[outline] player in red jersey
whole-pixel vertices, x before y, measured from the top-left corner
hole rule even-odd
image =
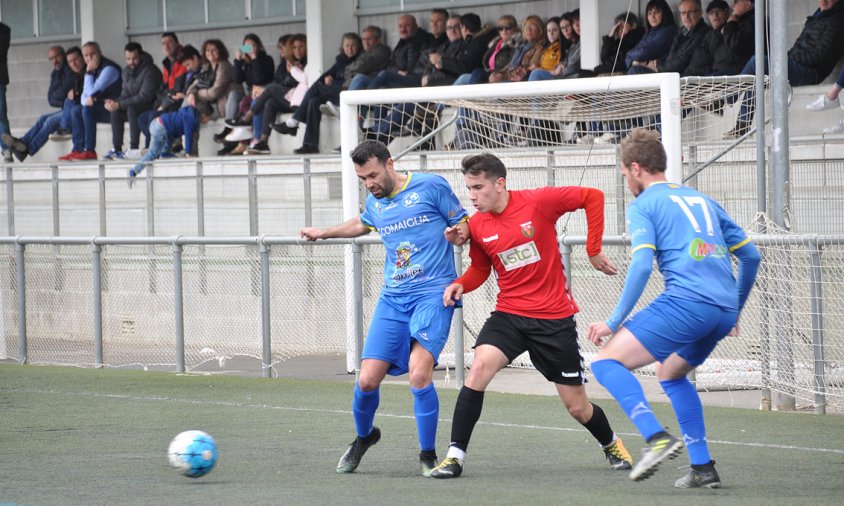
[[[458,225],[445,231],[450,241],[459,244],[471,237],[470,250],[471,265],[463,275],[445,289],[442,302],[449,307],[467,293],[482,285],[494,268],[500,290],[496,307],[478,335],[470,374],[460,392],[455,407],[448,455],[430,475],[436,478],[454,478],[460,476],[472,431],[481,414],[485,389],[497,372],[526,350],[539,373],[555,384],[560,397],[571,416],[589,430],[601,445],[614,470],[631,469],[632,458],[612,429],[602,409],[588,401],[584,385],[583,360],[580,353],[574,316],[578,308],[568,292],[555,227],[556,221],[565,213],[585,208],[588,222],[587,253],[594,268],[609,275],[616,275],[616,269],[601,250],[604,196],[600,190],[578,187],[547,187],[530,190],[513,191],[506,189],[506,169],[500,159],[490,153],[465,157],[462,161],[462,170],[471,200],[477,210],[466,225]]]

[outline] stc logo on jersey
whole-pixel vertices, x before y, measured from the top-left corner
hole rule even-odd
[[[725,246],[707,243],[700,239],[696,239],[690,243],[689,254],[691,258],[697,261],[700,261],[708,257],[719,258],[724,258],[727,254],[727,250]]]
[[[535,244],[532,240],[531,242],[517,246],[513,248],[498,253],[498,257],[507,272],[509,271],[538,262],[542,259]]]

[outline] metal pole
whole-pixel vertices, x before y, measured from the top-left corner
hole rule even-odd
[[[819,414],[826,414],[826,391],[825,380],[823,302],[823,278],[821,264],[821,247],[815,239],[810,244],[809,248],[810,266],[809,272],[810,276],[810,296],[812,339],[812,343],[814,359],[814,413]]]
[[[772,37],[770,49],[770,67],[773,111],[772,120],[772,165],[773,173],[772,196],[772,216],[775,223],[786,230],[790,230],[789,156],[788,100],[787,41],[785,37]],[[793,385],[794,371],[793,349],[787,321],[779,321],[775,332],[777,343],[776,347],[779,352],[777,360],[779,374],[788,384]],[[787,2],[771,2],[771,15],[772,33],[787,33]],[[778,409],[793,411],[796,405],[793,393],[789,392],[778,395]],[[784,320],[789,320],[790,313],[783,313]]]
[[[766,149],[766,142],[763,125],[765,124],[765,66],[758,63],[764,62],[766,57],[765,51],[766,39],[766,25],[765,8],[766,2],[754,3],[755,27],[755,37],[756,79],[755,83],[756,91],[756,122],[760,127],[756,136],[756,148],[757,162],[756,166],[757,176],[757,211],[761,213],[767,212]]]
[[[312,206],[312,187],[311,162],[310,158],[305,158],[303,162],[303,178],[304,200],[304,226],[308,227],[312,226],[313,215]]]
[[[626,233],[626,229],[625,186],[625,180],[620,170],[615,170],[616,180],[615,200],[616,212],[616,233],[621,235]],[[616,146],[616,154],[617,166],[620,167],[621,155],[621,146]]]
[[[14,194],[13,175],[11,166],[6,166],[6,172],[7,218],[7,233],[10,237],[15,235],[15,217]]]
[[[184,328],[183,286],[182,269],[182,246],[175,241],[171,246],[173,254],[173,265],[175,328],[175,340],[177,373],[185,373],[185,351]]]
[[[547,165],[546,178],[546,182],[547,186],[556,186],[556,177],[555,152],[552,150],[548,150],[546,154]]]
[[[59,201],[59,190],[58,169],[58,165],[51,165],[51,175],[52,197],[52,214],[53,236],[60,236],[60,224]]]
[[[146,184],[146,199],[147,221],[147,236],[151,237],[155,236],[154,197],[154,164],[148,163],[145,169],[147,171]],[[148,265],[149,287],[150,293],[157,293],[156,269],[155,254],[155,246],[148,246]]]
[[[94,316],[93,320],[94,328],[94,343],[95,367],[99,368],[103,368],[103,327],[102,304],[102,267],[101,258],[102,246],[98,244],[94,243],[91,248],[92,254],[93,288],[93,310]]]
[[[271,328],[270,279],[269,248],[265,243],[259,242],[259,251],[261,259],[261,288],[262,310],[262,340],[263,342],[262,377],[267,378],[271,377],[272,360],[271,337]]]
[[[25,245],[21,243],[16,243],[15,247],[16,253],[16,269],[18,297],[18,327],[19,349],[19,363],[23,365],[27,363],[26,307],[26,287],[25,264]]]
[[[99,207],[99,236],[107,236],[106,196],[105,171],[105,164],[98,164],[98,179],[99,199],[98,203]]]
[[[351,245],[353,260],[353,281],[354,301],[353,312],[355,347],[355,363],[356,381],[358,378],[361,366],[361,355],[364,342],[363,321],[363,297],[362,268],[363,264],[362,259],[362,249],[360,245],[355,242]]]
[[[259,234],[257,197],[257,162],[253,159],[248,160],[248,197],[249,219],[249,232],[250,236],[256,236]]]
[[[202,161],[196,161],[196,195],[197,217],[197,230],[198,236],[205,237],[204,189],[204,169]],[[205,245],[198,245],[199,261],[199,272],[200,294],[207,295],[207,264],[205,260]]]
[[[455,309],[454,315],[457,322],[455,326],[454,346],[455,350],[455,372],[456,386],[459,390],[463,385],[465,380],[465,352],[464,317],[462,305]],[[463,275],[463,265],[462,258],[463,246],[454,246],[453,251],[456,270],[458,276]]]

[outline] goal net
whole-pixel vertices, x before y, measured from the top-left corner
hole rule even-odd
[[[508,170],[508,186],[513,189],[552,185],[584,185],[605,191],[605,235],[619,240],[606,243],[605,252],[625,272],[630,252],[622,238],[625,231],[625,208],[631,198],[618,171],[618,142],[631,129],[639,126],[660,130],[669,158],[669,179],[695,187],[717,199],[750,232],[756,221],[755,144],[739,142],[756,131],[734,132],[737,119],[752,120],[755,80],[751,77],[683,78],[668,74],[649,75],[468,86],[349,92],[341,95],[344,209],[347,218],[358,214],[366,193],[358,186],[348,154],[363,138],[379,139],[389,145],[398,170],[435,172],[446,178],[467,208],[471,208],[460,171],[460,160],[467,155],[487,150],[502,158]],[[813,351],[811,346],[796,343],[806,334],[793,327],[784,330],[800,353],[777,356],[777,350],[789,347],[772,342],[772,312],[761,312],[762,290],[758,286],[743,319],[742,338],[727,339],[697,377],[699,387],[716,389],[765,388],[797,397],[800,405],[812,404],[815,378],[811,374],[800,379],[802,387],[795,388],[794,374],[782,365]],[[623,286],[624,276],[608,277],[591,269],[581,243],[572,245],[569,268],[571,290],[581,309],[577,322],[582,336],[589,321],[602,320],[612,311]],[[466,298],[463,313],[455,317],[451,338],[440,360],[448,366],[471,365],[473,340],[496,303],[497,287],[493,278]],[[355,323],[350,315],[347,324],[349,366],[353,367],[355,326],[365,334],[378,294],[384,257],[382,246],[365,247],[362,277],[364,286],[363,321]],[[561,237],[571,238],[585,235],[586,225],[582,212],[561,218],[557,226]],[[640,309],[661,291],[661,278],[656,271],[639,304]],[[771,257],[793,254],[785,244],[768,244]],[[829,363],[827,393],[834,392],[838,371]],[[597,350],[582,338],[582,349],[587,361]],[[525,355],[514,362],[515,367],[531,367]],[[802,284],[794,297],[805,297],[808,284]],[[825,282],[839,288],[840,280],[833,276]],[[797,370],[812,371],[811,359]],[[468,265],[468,254],[463,250],[462,265]],[[698,171],[704,164],[712,165],[699,176]],[[800,312],[800,320],[810,318],[810,313]],[[643,369],[639,374],[652,375],[653,369]],[[834,342],[835,336],[827,332],[827,342]],[[838,324],[834,317],[825,324]],[[355,297],[350,288],[346,298]]]

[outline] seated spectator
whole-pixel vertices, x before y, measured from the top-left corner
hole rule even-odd
[[[543,44],[545,40],[545,25],[541,18],[535,15],[526,17],[522,24],[521,41],[515,49],[508,65],[501,71],[491,73],[489,77],[489,83],[507,81],[515,82],[527,80],[531,67],[537,68],[542,54]]]
[[[755,53],[755,16],[753,0],[734,0],[733,9],[721,30],[723,42],[714,55],[712,74],[717,75],[735,75],[740,74],[743,67]],[[724,15],[716,10],[716,14],[719,18]],[[710,13],[710,22],[714,24]]]
[[[252,141],[246,151],[247,154],[269,154],[268,140],[272,131],[271,126],[275,121],[278,114],[284,112],[292,112],[300,106],[307,91],[307,78],[305,68],[307,64],[306,38],[303,33],[279,38],[279,48],[281,55],[281,61],[276,71],[274,81],[265,87],[253,86],[253,102],[249,110],[243,116],[239,125],[252,123]],[[235,136],[237,129],[227,140]],[[226,122],[231,125],[235,123]]]
[[[162,74],[154,64],[151,56],[143,50],[140,44],[136,42],[129,42],[124,49],[126,64],[122,74],[122,90],[120,96],[115,99],[105,99],[104,104],[105,109],[111,113],[112,141],[113,148],[103,158],[107,160],[124,158],[123,147],[124,125],[128,119],[130,134],[130,159],[140,158],[139,142],[140,138],[140,131],[138,119],[141,113],[152,110],[156,97],[156,93],[162,83]]]
[[[503,15],[498,20],[498,31],[499,35],[490,42],[487,50],[482,59],[483,67],[486,74],[481,80],[491,82],[502,81],[515,52],[517,47],[521,45],[522,41],[522,37],[515,17],[511,15]]]
[[[393,50],[387,68],[379,72],[374,79],[363,74],[359,74],[355,76],[349,86],[348,90],[390,88],[413,86],[419,86],[421,77],[412,73],[423,50],[430,45],[432,39],[429,33],[417,25],[415,17],[407,13],[398,18],[397,27],[400,39]]]
[[[162,88],[171,91],[185,90],[185,88],[180,82],[187,70],[179,61],[179,56],[183,49],[179,42],[177,35],[173,32],[164,32],[161,37],[161,44],[165,57],[162,61],[162,66],[161,70],[162,78]]]
[[[649,62],[665,60],[669,52],[676,33],[674,16],[665,0],[650,0],[646,6],[647,24],[646,32],[638,44],[628,51],[625,61],[625,65],[628,69],[628,73],[634,72],[633,67],[647,67]]]
[[[228,96],[237,87],[233,79],[233,66],[228,60],[229,54],[227,48],[220,39],[209,39],[203,42],[201,50],[205,60],[197,76],[188,88],[185,103],[196,108],[198,102],[207,102],[212,105],[215,118],[224,117],[227,109]]]
[[[357,34],[352,32],[344,34],[341,43],[340,53],[336,57],[334,65],[325,72],[309,89],[295,113],[284,123],[275,124],[271,127],[283,134],[296,135],[299,125],[305,122],[306,128],[302,147],[293,150],[295,154],[311,154],[319,152],[320,122],[322,118],[322,105],[331,101],[339,102],[339,97],[346,74],[346,70],[359,56],[363,49],[363,42]]]
[[[196,153],[195,143],[198,138],[199,126],[206,123],[211,119],[213,112],[209,102],[197,102],[197,107],[187,106],[173,112],[166,113],[152,120],[150,125],[151,141],[149,150],[128,172],[127,186],[132,189],[136,176],[144,170],[145,163],[154,160],[169,149],[173,142],[184,136],[184,147],[185,157],[189,157]]]
[[[629,70],[627,74],[637,74],[651,72],[674,72],[684,75],[694,53],[703,41],[710,29],[703,20],[701,4],[699,0],[682,0],[679,5],[680,15],[682,26],[676,33],[672,42],[667,56],[663,59],[652,59],[635,66]]]
[[[580,76],[581,66],[581,27],[579,17],[579,8],[570,12],[570,19],[572,31],[569,48],[565,51],[564,56],[561,62],[561,70],[559,74],[561,78],[574,78]]]
[[[242,45],[236,50],[233,66],[234,70],[234,82],[237,86],[230,92],[226,106],[226,120],[237,120],[250,106],[252,99],[252,89],[254,85],[265,86],[273,81],[275,66],[272,57],[267,54],[259,36],[253,33],[245,35]],[[227,154],[238,146],[225,139],[233,129],[227,126],[224,130],[214,136],[214,141],[225,144],[222,154]],[[240,152],[245,152],[245,145]]]
[[[363,53],[347,65],[344,72],[344,77],[341,87],[345,91],[357,76],[363,76],[369,82],[382,70],[390,64],[391,49],[382,42],[383,36],[381,28],[371,25],[363,29],[361,36],[363,47]],[[335,101],[328,101],[325,108],[322,108],[323,112],[335,116],[339,116],[339,98]]]
[[[78,47],[72,48],[77,69],[72,69],[67,60],[65,50],[60,46],[51,46],[48,51],[48,58],[53,68],[51,73],[47,96],[49,105],[60,110],[40,116],[34,125],[19,139],[6,133],[2,133],[2,141],[17,159],[22,162],[28,155],[35,154],[47,141],[50,135],[61,127],[62,119],[62,108],[69,93],[73,90],[75,81],[74,72],[81,74],[83,63],[81,51]]]
[[[91,40],[82,46],[82,52],[86,65],[86,71],[79,105],[74,106],[70,112],[73,136],[82,140],[81,151],[77,151],[76,142],[74,140],[74,150],[67,155],[60,157],[60,161],[75,161],[96,160],[96,124],[110,122],[110,113],[104,108],[105,101],[109,99],[114,100],[120,96],[122,87],[121,70],[116,63],[103,56],[99,44]]]
[[[440,53],[449,40],[446,28],[447,23],[450,16],[448,10],[441,8],[436,8],[431,11],[429,19],[429,28],[430,40],[426,48],[431,50],[430,52]]]
[[[788,82],[793,86],[802,86],[820,83],[831,73],[844,51],[844,3],[838,0],[818,0],[818,9],[808,17],[800,34],[788,52],[787,59]],[[743,136],[750,131],[755,111],[753,103],[756,94],[751,90],[745,96],[736,124],[733,129],[724,135],[724,139],[735,139]],[[741,71],[741,75],[756,75],[756,59],[753,55]],[[767,74],[767,57],[764,63]]]
[[[629,50],[636,46],[644,35],[645,31],[639,24],[639,18],[634,14],[625,12],[616,16],[614,23],[608,34],[602,37],[601,54],[601,64],[594,68],[594,74],[626,73],[628,69],[625,63],[625,59]]]
[[[181,76],[172,90],[160,90],[153,109],[140,114],[138,118],[138,126],[146,138],[145,147],[149,147],[150,138],[149,125],[152,119],[166,113],[178,110],[185,103],[186,93],[202,70],[202,60],[198,50],[189,44],[181,48],[176,61],[186,69],[186,73]],[[136,154],[130,150],[125,153],[125,159],[140,159],[140,151]]]
[[[546,39],[543,44],[543,48],[538,66],[531,70],[528,80],[531,81],[551,79],[554,76],[550,73],[560,64],[562,54],[561,37],[559,18],[550,18],[546,24]]]
[[[707,16],[709,19],[711,28],[695,51],[689,64],[686,68],[684,75],[691,76],[725,75],[720,72],[714,70],[714,63],[715,55],[724,44],[722,30],[730,15],[730,9],[728,4],[723,0],[712,0],[707,7]]]
[[[812,111],[821,111],[834,108],[839,106],[844,110],[844,105],[841,104],[839,97],[841,91],[844,86],[844,68],[842,68],[834,84],[828,89],[826,93],[821,95],[815,100],[806,106],[807,110]],[[824,134],[835,134],[844,132],[844,120],[842,120],[823,130]]]

